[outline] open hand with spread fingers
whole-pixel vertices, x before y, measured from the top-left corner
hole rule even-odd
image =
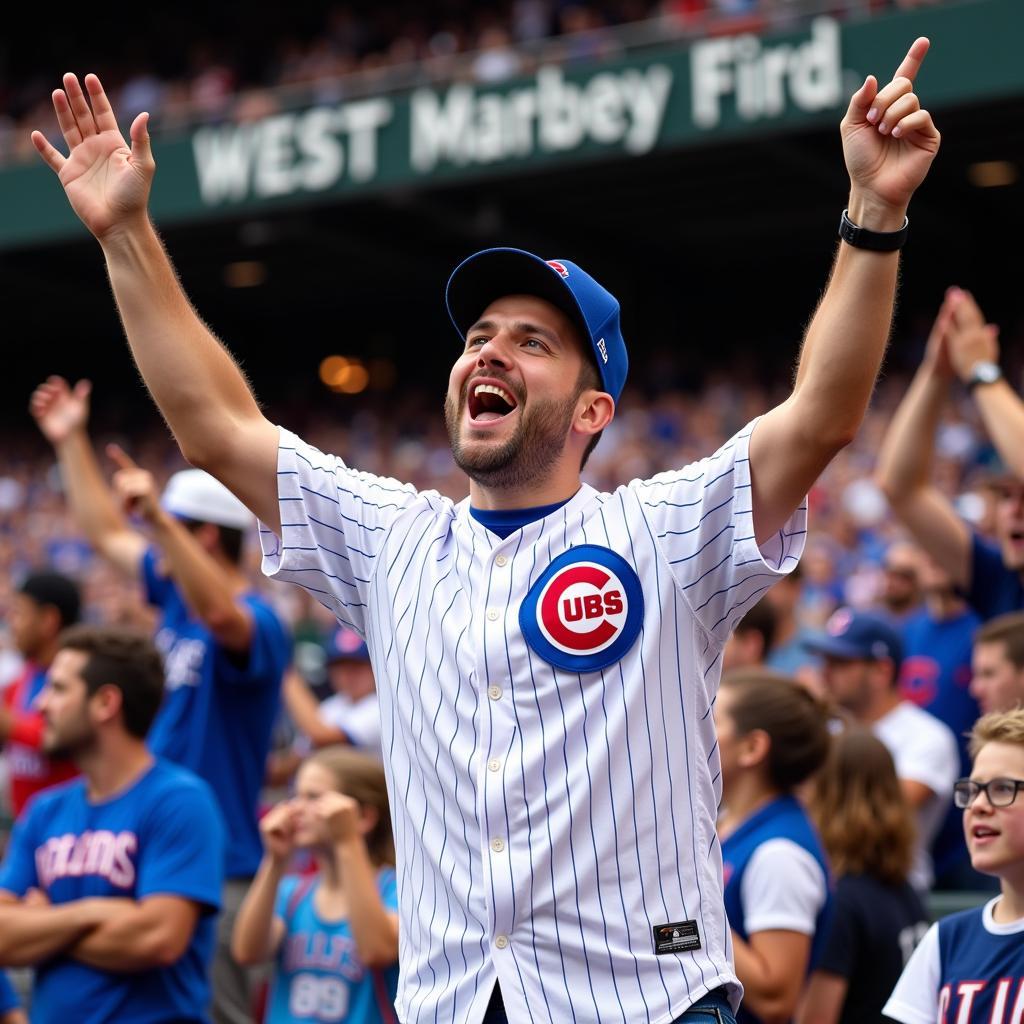
[[[32,132],[32,142],[44,161],[56,172],[74,211],[99,241],[131,220],[144,216],[155,168],[148,131],[148,114],[143,112],[136,117],[130,129],[130,148],[119,129],[111,105],[97,76],[89,73],[84,78],[87,96],[75,75],[65,74],[62,88],[52,93],[57,120],[70,151],[65,158],[39,131]]]
[[[929,48],[929,39],[922,37],[914,41],[891,81],[880,89],[874,76],[868,76],[863,85],[853,96],[841,126],[844,155],[851,182],[851,191],[864,201],[873,216],[891,215],[886,223],[861,225],[876,230],[893,230],[891,214],[901,218],[914,192],[924,179],[939,148],[940,136],[928,111],[922,108],[913,84]]]
[[[64,378],[54,375],[38,386],[30,398],[30,411],[44,437],[55,446],[60,445],[77,431],[85,429],[88,421],[91,384],[88,380],[80,380],[72,388]]]

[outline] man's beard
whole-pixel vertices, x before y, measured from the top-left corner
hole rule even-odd
[[[473,480],[484,486],[507,491],[534,484],[549,474],[565,448],[579,393],[563,400],[537,400],[527,412],[520,404],[520,422],[511,437],[497,446],[464,444],[460,436],[460,426],[463,421],[467,398],[464,391],[457,407],[448,394],[445,400],[445,419],[455,463]]]
[[[75,761],[94,747],[96,740],[94,733],[86,722],[77,722],[74,729],[66,730],[64,736],[48,736],[44,730],[42,745],[43,752],[49,759]]]

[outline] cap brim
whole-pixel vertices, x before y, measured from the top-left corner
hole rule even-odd
[[[847,660],[873,660],[857,646],[843,642],[842,638],[827,636],[820,636],[807,639],[802,642],[802,646],[810,652],[829,657]]]
[[[446,291],[446,303],[451,318],[460,337],[464,338],[489,305],[503,296],[521,294],[536,296],[550,303],[566,315],[580,334],[580,339],[588,353],[592,350],[593,340],[579,304],[559,273],[542,259],[523,250],[508,248],[496,248],[479,252],[463,261],[452,273]]]

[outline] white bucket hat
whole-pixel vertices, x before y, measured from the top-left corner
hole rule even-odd
[[[201,522],[207,522],[228,528],[244,530],[254,523],[254,516],[227,488],[211,475],[199,469],[188,469],[177,472],[170,478],[162,495],[161,503],[168,512],[179,517]]]

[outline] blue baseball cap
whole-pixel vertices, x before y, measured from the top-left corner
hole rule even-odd
[[[328,638],[324,646],[325,660],[327,664],[343,660],[366,661],[370,660],[367,644],[357,633],[344,627],[338,627]]]
[[[446,306],[456,329],[462,339],[488,306],[503,296],[517,294],[533,295],[547,301],[564,313],[591,346],[604,389],[618,402],[628,372],[628,358],[620,326],[620,306],[614,296],[577,265],[567,260],[545,260],[526,251],[512,248],[492,248],[474,254],[457,266],[446,285]]]
[[[849,608],[840,608],[830,617],[823,632],[811,636],[803,641],[803,647],[825,656],[839,659],[877,661],[889,658],[897,671],[903,659],[903,645],[899,633],[887,619],[875,613],[855,611]]]

